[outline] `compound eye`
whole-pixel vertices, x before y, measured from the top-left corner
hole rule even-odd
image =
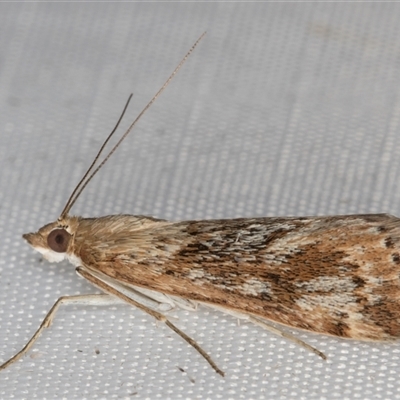
[[[51,250],[56,251],[54,252],[62,253],[66,252],[71,236],[65,229],[53,229],[55,230],[51,231],[49,235],[48,234],[47,242]]]

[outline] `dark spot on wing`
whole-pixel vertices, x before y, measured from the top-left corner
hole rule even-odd
[[[400,264],[400,257],[399,253],[393,253],[392,255],[392,259],[394,263],[399,264]]]
[[[387,249],[388,248],[393,248],[394,246],[394,242],[392,237],[387,237],[384,242]]]

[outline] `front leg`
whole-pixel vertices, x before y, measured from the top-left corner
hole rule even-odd
[[[99,306],[121,304],[120,300],[107,294],[88,294],[84,295],[62,296],[56,301],[32,337],[19,352],[0,366],[0,371],[6,368],[13,363],[20,359],[23,355],[27,353],[45,329],[51,325],[57,311],[61,305],[86,305]]]

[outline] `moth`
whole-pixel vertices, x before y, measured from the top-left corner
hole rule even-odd
[[[129,133],[137,121],[164,89],[202,38],[204,33],[196,42],[162,87],[147,105],[100,164],[95,167],[101,153],[118,126],[129,104],[129,99],[116,126],[104,143],[92,164],[73,192],[59,218],[33,233],[24,234],[23,238],[50,262],[70,261],[76,268],[77,273],[101,290],[104,294],[65,296],[57,300],[32,338],[16,355],[0,366],[2,370],[27,352],[45,328],[50,325],[58,308],[63,304],[111,304],[122,301],[138,308],[167,325],[197,350],[218,374],[224,376],[223,372],[206,352],[191,338],[174,325],[161,310],[163,305],[193,310],[199,305],[210,307],[249,321],[303,346],[325,359],[324,354],[280,328],[284,326],[342,338],[372,341],[389,341],[400,338],[400,219],[386,214],[301,217],[247,218],[172,222],[147,216],[111,215],[98,218],[86,218],[68,215],[71,208],[88,183]]]

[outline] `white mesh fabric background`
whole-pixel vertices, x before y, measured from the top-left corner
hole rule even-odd
[[[69,195],[117,119],[131,90],[135,94],[122,127],[126,127],[169,75],[185,53],[204,30],[209,33],[168,88],[93,182],[89,185],[73,209],[73,213],[86,216],[126,213],[151,215],[172,220],[241,217],[390,212],[400,216],[400,125],[400,4],[343,3],[4,3],[0,4],[0,273],[0,360],[6,360],[23,346],[58,296],[97,292],[75,274],[71,264],[49,264],[23,242],[21,235],[56,219]],[[81,306],[61,308],[53,324],[24,358],[0,374],[0,398],[400,398],[400,344],[372,344],[348,341],[296,331],[296,335],[326,353],[329,361],[322,361],[313,354],[262,329],[203,307],[196,312],[172,311],[176,324],[200,343],[226,373],[224,380],[191,348],[172,332],[140,311],[123,305],[103,308]]]

